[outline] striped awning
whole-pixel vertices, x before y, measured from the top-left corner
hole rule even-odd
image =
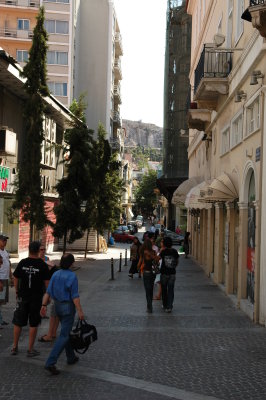
[[[180,184],[173,194],[172,200],[172,204],[184,204],[188,193],[190,190],[201,182],[202,182],[202,178],[200,177],[191,177]]]
[[[186,208],[191,209],[206,209],[211,208],[211,204],[206,202],[204,202],[204,195],[210,183],[205,181],[204,181],[199,184],[193,187],[187,194],[185,204]]]

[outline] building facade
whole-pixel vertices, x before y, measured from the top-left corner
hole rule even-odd
[[[265,3],[247,0],[216,2],[208,0],[188,0],[187,11],[192,17],[191,64],[190,74],[191,100],[188,113],[189,139],[188,155],[189,163],[189,178],[185,192],[188,211],[188,224],[192,240],[191,253],[203,266],[205,270],[225,291],[254,321],[265,324],[266,301],[265,292],[265,253],[261,244],[265,234],[263,224],[263,193],[265,177],[263,163],[264,143],[263,139],[265,128],[264,116],[266,107],[264,78],[266,71],[265,56],[265,40],[254,26],[242,18],[253,6],[265,11]]]
[[[186,107],[188,93],[189,83],[188,75],[190,64],[191,26],[191,16],[186,13],[186,2],[182,0],[168,0],[166,31],[165,72],[164,96],[163,159],[163,175],[157,180],[157,184],[160,191],[168,200],[168,212],[166,222],[168,228],[175,230],[176,220],[176,208],[172,203],[172,197],[174,192],[177,188],[188,176],[188,164],[187,155],[188,135],[182,135],[182,131],[187,132]]]

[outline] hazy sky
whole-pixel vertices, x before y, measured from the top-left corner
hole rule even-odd
[[[121,34],[124,54],[121,60],[123,78],[121,84],[122,99],[121,112],[122,119],[137,120],[141,120],[148,123],[153,123],[159,126],[163,126],[163,96],[164,74],[165,35],[166,25],[166,16],[167,0],[114,0],[115,7]]]

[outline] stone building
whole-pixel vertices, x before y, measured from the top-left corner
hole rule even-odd
[[[255,10],[258,16],[266,12],[265,1],[246,0],[215,2],[208,0],[187,0],[187,11],[192,17],[191,66],[190,72],[191,100],[188,112],[189,138],[188,156],[189,162],[189,178],[185,192],[188,211],[188,223],[192,241],[191,252],[212,278],[254,321],[265,324],[266,314],[265,280],[266,276],[264,243],[266,234],[265,225],[265,187],[266,171],[263,163],[265,148],[263,137],[266,127],[264,118],[266,106],[265,98],[266,48],[261,26],[265,19],[261,18],[258,30],[252,16]],[[244,19],[247,14],[252,24]]]

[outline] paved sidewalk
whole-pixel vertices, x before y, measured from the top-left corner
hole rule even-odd
[[[76,366],[67,366],[63,354],[57,366],[63,371],[58,377],[50,377],[43,369],[44,362],[52,345],[41,343],[35,344],[42,354],[34,359],[27,359],[26,354],[28,334],[25,328],[19,347],[21,352],[15,357],[9,355],[12,338],[12,324],[0,331],[0,366],[1,374],[0,399],[32,400],[37,398],[41,400],[58,399],[63,400],[84,398],[94,400],[165,400],[169,399],[190,400],[213,400],[217,399],[248,400],[266,399],[266,329],[253,324],[241,311],[236,308],[220,289],[207,278],[199,266],[190,259],[185,259],[181,256],[176,280],[174,309],[172,314],[164,314],[159,301],[154,301],[154,314],[146,314],[145,294],[142,280],[136,277],[132,280],[128,278],[128,267],[122,266],[122,272],[118,272],[120,251],[124,255],[125,250],[113,248],[106,254],[90,254],[85,261],[82,254],[76,254],[81,300],[88,321],[98,328],[98,341],[92,344],[88,351]],[[11,289],[11,302],[2,309],[5,319],[11,321],[14,307],[14,294]],[[110,257],[115,257],[115,280],[110,280]],[[48,321],[44,320],[39,330],[39,336],[47,331]],[[52,255],[59,260],[61,254]]]

